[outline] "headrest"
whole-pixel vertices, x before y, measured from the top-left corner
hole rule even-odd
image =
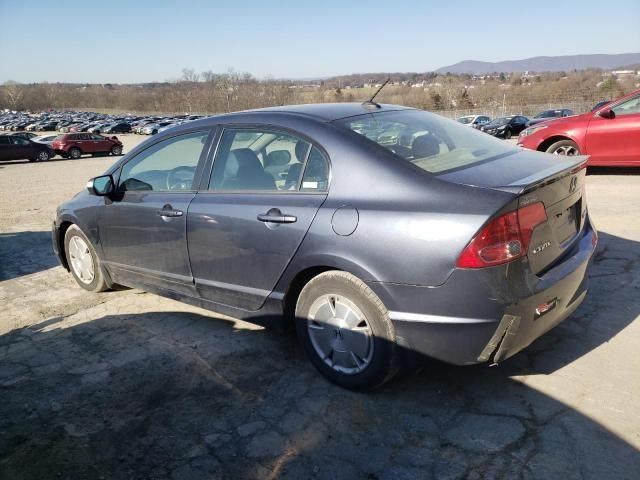
[[[414,139],[412,147],[412,153],[415,158],[422,158],[432,156],[438,154],[440,151],[440,147],[439,142],[434,135],[430,134],[426,134],[418,137]]]
[[[238,148],[240,149],[235,149],[230,152],[225,166],[225,178],[232,178],[236,177],[240,168],[241,168],[251,171],[263,171],[261,163],[253,151],[248,148]]]

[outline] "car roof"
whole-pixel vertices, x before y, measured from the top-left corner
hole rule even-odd
[[[408,110],[415,110],[414,108],[405,106],[385,104],[378,104],[379,108],[372,104],[367,104],[351,102],[352,103],[326,103],[293,105],[256,109],[233,113],[228,115],[236,115],[258,113],[288,113],[312,117],[327,122],[349,117],[371,113],[376,113],[389,111]]]

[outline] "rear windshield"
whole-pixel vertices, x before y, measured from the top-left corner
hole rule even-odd
[[[410,162],[427,171],[434,174],[444,173],[456,169],[464,168],[500,156],[518,151],[516,147],[494,137],[467,127],[455,121],[430,113],[419,110],[374,113],[346,118],[336,122],[387,149],[399,157]]]

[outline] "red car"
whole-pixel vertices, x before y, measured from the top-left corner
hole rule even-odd
[[[640,166],[640,89],[602,106],[596,110],[575,116],[563,118],[537,124],[524,130],[518,138],[518,144],[526,148],[561,155],[590,155],[588,165],[607,166]]]
[[[76,159],[85,154],[90,154],[95,155],[104,154],[121,155],[123,150],[123,145],[116,136],[110,137],[105,137],[97,134],[89,133],[70,133],[61,135],[54,140],[51,145],[55,152],[63,157]]]

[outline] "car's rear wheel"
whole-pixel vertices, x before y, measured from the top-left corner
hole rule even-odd
[[[315,367],[327,378],[333,382],[346,388],[358,390],[370,389],[381,385],[390,379],[397,371],[395,333],[386,308],[374,292],[362,281],[349,273],[340,271],[329,271],[314,277],[302,290],[298,299],[295,312],[298,337]]]
[[[48,161],[51,157],[51,155],[49,153],[49,152],[42,150],[44,151],[40,151],[37,156],[37,161]]]
[[[580,151],[578,145],[574,142],[570,140],[562,140],[552,144],[547,148],[546,152],[558,155],[573,156],[580,155]]]
[[[72,147],[69,151],[69,154],[70,158],[75,159],[76,159],[80,158],[82,153],[80,149],[76,147]]]
[[[77,284],[84,289],[93,292],[101,292],[109,289],[98,257],[91,243],[78,226],[72,225],[66,230],[64,243],[66,258],[72,274]]]
[[[114,145],[111,149],[111,154],[115,156],[118,156],[122,154],[122,147],[118,145]]]

